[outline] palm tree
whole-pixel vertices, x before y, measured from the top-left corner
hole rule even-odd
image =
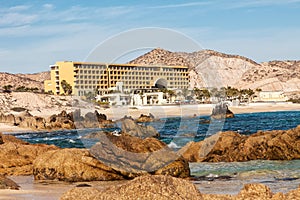
[[[65,94],[69,95],[72,94],[72,87],[69,83],[68,84],[66,80],[62,80],[61,83],[61,85]]]

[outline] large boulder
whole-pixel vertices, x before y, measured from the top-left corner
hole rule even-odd
[[[300,187],[297,188],[299,189],[292,190],[285,194],[281,193],[282,192],[274,194],[270,189],[270,188],[262,184],[254,183],[255,184],[250,183],[252,184],[246,184],[238,194],[233,196],[231,195],[224,195],[206,194],[202,194],[205,200],[257,200],[291,200],[300,199]]]
[[[20,186],[10,179],[4,176],[0,175],[0,189],[6,189],[19,190]]]
[[[300,126],[293,129],[285,131],[273,131],[259,132],[250,136],[246,136],[233,132],[225,132],[216,134],[202,141],[196,143],[194,142],[189,143],[179,151],[189,162],[222,162],[245,161],[261,159],[268,160],[285,160],[300,159]]]
[[[270,189],[270,188],[262,184],[246,184],[236,197],[237,200],[245,200],[262,199],[271,199],[273,195],[273,194]]]
[[[91,153],[97,158],[106,164],[113,167],[117,171],[127,178],[132,178],[147,173],[169,175],[176,177],[180,177],[184,178],[190,176],[190,169],[187,161],[173,151],[164,143],[155,138],[149,138],[143,139],[124,134],[117,136],[110,134],[105,135],[99,135],[100,142],[99,142],[91,148]]]
[[[149,138],[143,139],[127,135],[114,136],[110,133],[102,133],[97,135],[97,137],[100,141],[93,146],[90,151],[78,149],[65,149],[49,151],[39,156],[34,162],[34,169],[33,171],[35,179],[40,180],[51,180],[72,181],[70,182],[79,181],[108,180],[115,180],[128,179],[147,174],[159,174],[170,175],[176,177],[190,177],[190,171],[188,163],[182,158],[169,149],[166,144],[154,138]]]
[[[83,181],[93,181],[116,180],[125,179],[120,175],[113,169],[105,165],[91,155],[88,150],[82,149],[60,149],[46,152],[35,159],[34,164],[33,175],[36,180],[55,180],[72,182]]]
[[[136,122],[141,123],[149,122],[153,122],[155,118],[154,117],[151,113],[150,113],[149,117],[148,115],[141,114],[139,118],[136,119]]]
[[[195,200],[199,200],[203,199],[202,195],[198,190],[193,184],[186,180],[181,179],[168,176],[156,175],[154,176],[142,176],[123,184],[115,186],[111,186],[107,188],[103,191],[95,188],[74,188],[64,194],[61,198],[61,200],[86,199],[86,200],[95,199],[108,199],[131,200],[144,199],[167,200],[172,199],[176,200],[183,199]]]
[[[156,129],[151,126],[146,126],[140,125],[136,123],[133,120],[129,119],[124,119],[122,122],[122,132],[129,135],[136,137],[144,138],[151,137],[160,137],[160,135],[157,131]]]
[[[234,117],[234,113],[229,109],[227,104],[225,103],[220,103],[218,104],[214,107],[212,111],[211,118],[216,119],[235,118]]]
[[[46,128],[45,124],[46,122],[46,120],[45,119],[41,117],[31,116],[25,116],[27,117],[22,117],[18,118],[20,119],[18,123],[19,127],[29,128],[33,129],[42,130]]]
[[[0,156],[1,160],[0,165],[0,174],[5,175],[31,175],[33,170],[33,166],[32,164],[36,157],[41,154],[50,150],[57,149],[59,148],[52,145],[38,144],[30,144],[18,139],[13,136],[7,135],[2,135],[4,143],[0,145]]]
[[[106,115],[98,112],[96,109],[94,113],[92,112],[90,112],[86,113],[84,117],[81,116],[81,113],[80,108],[73,113],[74,119],[74,121],[76,128],[102,128],[110,126],[110,125],[114,123],[110,120],[108,120]]]
[[[73,114],[71,113],[67,113],[66,111],[62,111],[62,112],[56,115],[56,114],[53,115],[48,118],[45,125],[47,129],[74,129],[76,128],[74,123]]]

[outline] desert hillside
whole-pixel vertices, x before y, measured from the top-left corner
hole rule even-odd
[[[14,74],[2,72],[0,72],[0,83],[2,87],[1,90],[5,86],[11,85],[13,90],[14,90],[23,86],[26,88],[37,88],[41,91],[43,90],[44,86],[44,81],[50,79],[50,72],[48,71],[49,72],[45,72],[30,74]]]
[[[269,90],[273,91],[280,90],[286,92],[296,92],[300,91],[300,61],[274,61],[262,63],[258,63],[248,58],[236,55],[230,55],[210,50],[204,50],[192,53],[176,52],[171,52],[163,49],[157,48],[129,62],[135,64],[148,64],[152,65],[156,64],[165,65],[183,65],[189,67],[191,81],[190,86],[199,88],[204,87],[223,87],[230,86],[238,88],[249,88],[253,89],[260,88],[263,90]]]

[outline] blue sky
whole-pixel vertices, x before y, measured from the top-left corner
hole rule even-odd
[[[66,1],[56,0],[0,0],[0,71],[16,73],[31,73],[49,70],[49,66],[59,60],[83,61],[97,45],[116,34],[132,29],[147,27],[157,27],[166,28],[180,32],[194,39],[205,49],[211,49],[226,53],[243,55],[259,62],[274,60],[300,60],[300,0],[214,0],[192,1],[169,0],[161,1],[146,1],[142,0],[136,1],[117,1],[99,0],[80,1],[70,0]]]

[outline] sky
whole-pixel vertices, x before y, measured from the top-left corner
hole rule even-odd
[[[0,0],[0,71],[14,73],[32,73],[50,70],[49,66],[57,61],[71,60],[76,61],[85,61],[92,51],[108,40],[127,31],[152,27],[176,32],[186,36],[199,44],[199,49],[211,49],[225,53],[242,55],[259,62],[274,60],[300,60],[300,0],[214,0],[192,1],[170,0],[159,1],[139,0],[118,1],[110,0],[90,0],[86,1],[64,0]],[[105,58],[99,58],[99,62],[106,62]],[[171,46],[169,50],[174,51]]]

